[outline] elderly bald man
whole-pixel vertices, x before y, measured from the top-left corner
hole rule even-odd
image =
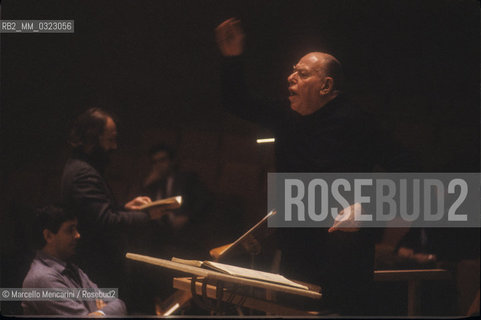
[[[300,59],[287,79],[289,92],[288,101],[259,98],[249,92],[243,72],[244,33],[238,20],[232,18],[225,21],[216,28],[216,38],[219,49],[224,57],[222,63],[222,95],[224,107],[230,112],[268,128],[274,133],[277,172],[372,172],[374,164],[380,165],[389,171],[401,172],[414,170],[410,157],[402,148],[379,129],[372,119],[350,103],[343,95],[343,73],[341,63],[332,55],[321,52],[310,52]],[[323,307],[342,314],[365,315],[369,313],[374,259],[374,242],[372,233],[365,229],[354,232],[343,230],[329,232],[324,228],[282,228],[277,231],[279,246],[282,251],[281,272],[289,277],[321,285],[323,292]]]
[[[340,94],[341,80],[341,65],[337,59],[331,55],[320,52],[313,52],[304,56],[300,60],[294,67],[292,74],[288,77],[289,89],[289,100],[291,104],[291,109],[304,116],[312,114],[334,99]]]

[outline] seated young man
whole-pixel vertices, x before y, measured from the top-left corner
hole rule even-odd
[[[23,283],[23,288],[57,288],[61,289],[74,288],[98,288],[80,268],[70,262],[74,254],[80,235],[77,230],[77,218],[69,211],[53,206],[49,206],[38,211],[36,218],[36,232],[40,242],[40,248],[37,252]],[[126,315],[126,310],[124,302],[118,299],[108,302],[101,300],[86,300],[65,299],[61,300],[31,301],[22,301],[22,307],[25,315],[103,316],[118,315]]]

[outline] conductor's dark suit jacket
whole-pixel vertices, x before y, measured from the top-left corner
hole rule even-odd
[[[102,166],[98,165],[85,154],[76,151],[65,165],[61,185],[61,195],[64,206],[74,210],[78,219],[78,229],[81,236],[77,253],[78,263],[92,279],[98,283],[100,287],[109,287],[118,288],[123,277],[123,267],[125,259],[125,240],[123,235],[126,233],[127,227],[143,225],[150,221],[147,213],[136,211],[128,211],[118,205],[108,184],[103,175]]]

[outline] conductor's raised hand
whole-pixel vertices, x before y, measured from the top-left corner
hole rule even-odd
[[[217,43],[220,50],[223,56],[237,56],[242,54],[244,50],[244,38],[245,36],[242,28],[240,24],[240,20],[234,18],[230,18],[219,25],[215,30],[215,34]]]

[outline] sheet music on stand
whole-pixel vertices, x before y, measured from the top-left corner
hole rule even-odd
[[[311,290],[287,285],[254,279],[240,277],[202,268],[195,266],[168,260],[148,256],[132,253],[127,253],[126,256],[129,259],[151,264],[192,275],[196,277],[201,277],[212,280],[223,281],[223,282],[272,290],[303,296],[315,299],[320,299],[323,294]]]
[[[278,274],[267,272],[251,269],[215,262],[210,261],[188,260],[181,259],[174,257],[171,260],[171,261],[193,266],[199,267],[203,267],[226,274],[239,277],[275,283],[307,290],[308,287],[290,280]]]

